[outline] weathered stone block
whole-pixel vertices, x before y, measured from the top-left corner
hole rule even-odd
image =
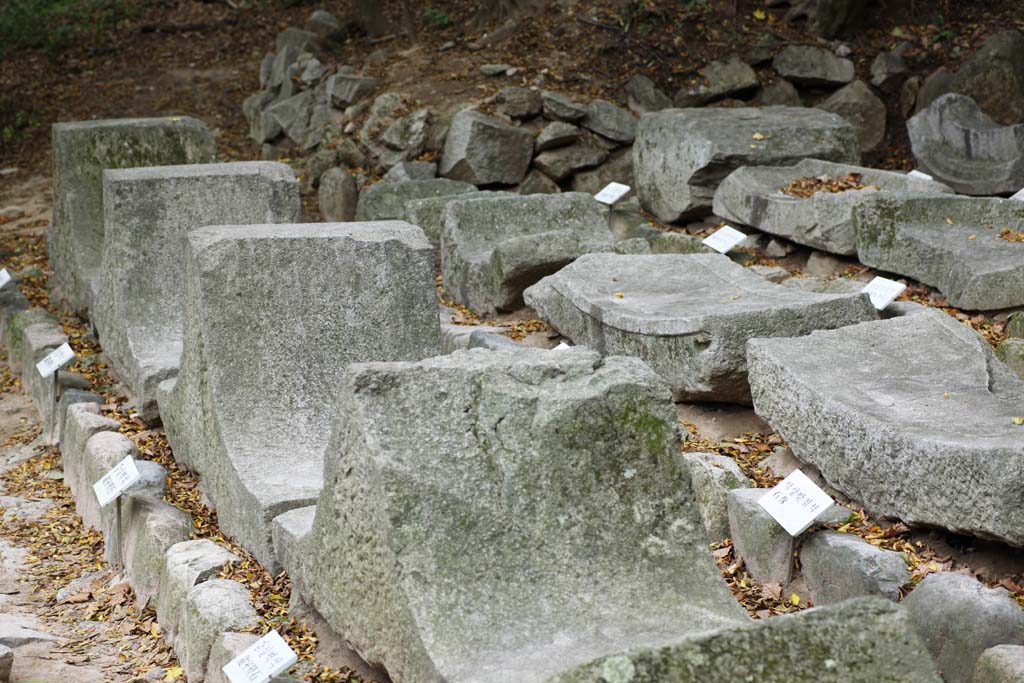
[[[534,145],[533,137],[528,130],[509,125],[479,112],[466,110],[458,113],[453,117],[439,166],[439,173],[446,177],[479,185],[496,184],[515,185],[524,178],[531,159]]]
[[[999,645],[986,650],[978,659],[971,683],[1024,683],[1024,645]]]
[[[683,454],[683,461],[689,472],[696,499],[706,530],[709,543],[718,543],[730,535],[727,494],[734,489],[751,487],[751,482],[742,472],[734,460],[726,456],[710,453],[699,453],[691,452]]]
[[[173,644],[178,631],[182,608],[188,594],[195,585],[216,577],[226,563],[240,561],[236,555],[209,539],[199,539],[179,542],[168,547],[164,555],[164,562],[159,584],[160,588],[156,608],[157,619],[166,642]]]
[[[149,603],[155,603],[161,590],[161,577],[164,571],[166,551],[171,547],[190,538],[193,532],[192,520],[189,514],[173,505],[151,495],[127,494],[123,496],[122,530],[124,534],[123,553],[126,573],[133,587],[136,607],[142,611]],[[116,561],[116,524],[111,524],[106,531],[108,561]]]
[[[895,601],[899,600],[901,587],[909,582],[911,576],[901,553],[880,549],[855,535],[823,530],[812,535],[800,548],[800,559],[802,574],[815,605],[831,604],[857,597],[875,595]]]
[[[365,188],[360,194],[355,216],[357,221],[406,220],[406,204],[414,200],[432,198],[451,197],[476,192],[477,188],[473,184],[441,178],[397,183],[378,183]]]
[[[757,503],[767,493],[767,489],[753,488],[737,488],[727,492],[728,521],[735,554],[744,559],[747,570],[754,579],[760,582],[787,585],[793,577],[793,557],[796,540]]]
[[[258,624],[258,617],[250,602],[249,590],[238,582],[221,579],[213,579],[197,585],[190,590],[186,598],[182,612],[180,631],[176,637],[175,650],[189,683],[204,683],[208,662],[213,644],[221,633],[246,630]]]

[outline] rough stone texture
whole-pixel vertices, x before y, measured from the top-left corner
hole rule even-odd
[[[629,80],[626,87],[628,107],[638,116],[642,116],[643,114],[672,107],[672,100],[649,78],[640,74],[635,74]]]
[[[166,642],[173,644],[178,631],[182,608],[188,594],[194,586],[217,576],[220,570],[226,563],[240,561],[236,555],[209,539],[199,539],[179,542],[167,548],[159,584],[160,588],[156,608],[157,619]]]
[[[381,182],[406,182],[420,180],[427,180],[435,178],[437,174],[437,163],[426,161],[403,161],[394,166],[381,178]]]
[[[693,632],[743,623],[745,618],[713,567],[688,478],[680,463],[677,419],[665,386],[638,359],[601,357],[580,348],[556,352],[526,349],[517,353],[474,350],[412,363],[354,364],[345,380],[314,526],[308,541],[307,600],[368,662],[384,664],[395,683],[495,683],[511,680],[532,683],[601,655],[643,645],[659,645]]]
[[[68,302],[79,312],[87,311],[95,294],[96,280],[101,263],[104,237],[102,172],[106,169],[212,162],[215,155],[214,138],[203,122],[189,117],[102,120],[54,124],[52,128],[53,174],[53,232],[55,249],[49,252],[55,278]]]
[[[996,355],[999,359],[1019,376],[1024,380],[1024,339],[1009,338],[1000,343],[996,350]]]
[[[751,483],[732,458],[716,454],[691,452],[683,454],[683,460],[690,474],[691,481],[707,534],[709,543],[718,543],[730,535],[727,495],[730,490],[750,487]]]
[[[213,642],[224,632],[245,630],[258,624],[258,615],[249,602],[249,590],[238,582],[221,579],[213,579],[196,585],[189,591],[183,607],[179,631],[175,643],[175,650],[189,683],[204,683]]]
[[[925,172],[963,194],[988,195],[1014,193],[1024,187],[1024,124],[1000,126],[994,122],[968,97],[947,93],[908,120],[907,127],[913,154]]]
[[[793,166],[741,167],[725,178],[715,191],[713,208],[715,215],[813,248],[844,255],[856,255],[857,249],[854,210],[856,206],[873,200],[880,193],[904,193],[935,194],[951,192],[950,188],[936,182],[910,177],[903,173],[873,169],[806,158]],[[865,189],[836,192],[821,191],[807,198],[785,194],[780,190],[799,178],[828,176],[835,178],[852,173],[860,174]]]
[[[719,254],[674,254],[640,255],[591,254],[583,257],[526,291],[525,302],[565,337],[605,354],[640,356],[669,383],[677,400],[706,400],[750,403],[746,372],[746,342],[749,338],[800,335],[819,329],[839,327],[878,317],[866,295],[826,295],[792,291],[767,281]]]
[[[359,196],[359,200],[355,215],[356,221],[404,220],[406,216],[405,206],[407,202],[418,199],[456,196],[476,191],[476,187],[469,183],[440,178],[398,183],[378,183],[363,190]]]
[[[862,152],[875,150],[885,139],[887,113],[885,104],[863,81],[855,80],[837,91],[816,107],[837,114],[852,124],[857,132]]]
[[[1012,313],[1008,316],[1005,329],[1006,334],[1012,338],[1024,339],[1024,311]]]
[[[614,239],[608,227],[608,209],[590,196],[577,193],[565,193],[556,195],[534,195],[451,202],[446,210],[441,245],[441,268],[446,294],[480,314],[515,309],[521,305],[523,290],[587,252],[610,249]]]
[[[598,166],[608,157],[609,153],[607,149],[587,141],[579,141],[568,146],[564,146],[542,152],[534,158],[534,166],[541,171],[556,181],[561,181],[578,171]]]
[[[1012,423],[1024,400],[1024,383],[997,360],[987,342],[971,329],[938,310],[867,323],[793,339],[752,339],[748,344],[749,375],[755,410],[782,436],[800,459],[817,467],[831,485],[875,513],[913,524],[940,526],[956,532],[997,539],[1019,546],[1024,545],[1024,507],[1020,495],[1024,449],[1020,428]]]
[[[895,92],[908,72],[907,66],[902,51],[898,49],[892,51],[879,53],[873,61],[871,67],[871,84],[888,92]]]
[[[510,117],[518,119],[527,118],[540,114],[542,110],[542,100],[538,91],[520,87],[505,87],[495,95],[495,101],[498,105],[498,110]]]
[[[373,94],[379,85],[376,78],[365,77],[343,73],[337,73],[328,78],[326,85],[326,90],[332,106],[342,109],[358,102]]]
[[[223,672],[223,667],[232,661],[257,642],[260,637],[252,633],[224,632],[217,636],[212,645],[206,670],[205,683],[231,683]]]
[[[795,0],[784,18],[789,23],[804,23],[807,31],[822,38],[833,38],[841,34],[851,32],[866,14],[867,6],[859,0]],[[770,5],[779,3],[770,1]]]
[[[5,645],[0,645],[0,683],[9,683],[12,672],[14,660],[14,650]]]
[[[636,649],[612,656],[603,657],[553,679],[551,683],[706,683],[722,681],[755,681],[759,683],[937,683],[941,681],[921,641],[899,608],[877,598],[864,598],[845,603],[759,621],[744,628],[719,630],[650,649]]]
[[[403,216],[405,220],[421,228],[432,244],[439,246],[444,223],[444,214],[447,206],[452,202],[515,196],[511,193],[503,192],[468,192],[440,197],[431,197],[406,201]]]
[[[740,96],[754,90],[758,85],[757,76],[753,69],[738,56],[734,54],[722,60],[713,61],[700,70],[701,81],[689,87],[685,86],[678,91],[674,99],[674,106],[680,108],[699,107],[711,102],[728,97]]]
[[[104,217],[106,234],[100,278],[99,300],[93,306],[93,319],[105,351],[119,379],[133,393],[140,418],[150,423],[158,417],[155,394],[157,384],[177,373],[182,344],[184,276],[182,266],[189,232],[205,225],[296,222],[300,214],[300,200],[295,176],[287,165],[274,162],[241,162],[235,163],[153,167],[105,171],[104,176]]]
[[[30,309],[13,314],[5,328],[9,362],[12,371],[20,376],[23,387],[37,409],[44,432],[44,438],[48,440],[51,430],[57,417],[54,413],[54,382],[52,376],[44,379],[38,372],[35,364],[68,340],[59,321],[44,309]]]
[[[126,571],[134,590],[136,607],[141,611],[149,604],[156,601],[161,589],[161,578],[165,564],[165,554],[169,548],[191,537],[193,530],[191,516],[179,508],[160,499],[146,495],[126,495],[123,504],[124,558]],[[115,524],[107,530],[107,561],[117,560]]]
[[[1024,242],[1012,242],[998,237],[1003,228],[1024,232],[1024,202],[991,198],[977,198],[947,195],[939,197],[891,198],[882,197],[856,208],[855,217],[859,260],[864,264],[885,271],[907,276],[937,288],[953,306],[970,310],[990,310],[1024,305]]]
[[[989,648],[999,645],[1019,645],[1024,642],[1024,613],[1004,588],[989,589],[972,577],[954,573],[929,574],[904,600],[903,604],[911,622],[923,640],[947,683],[970,683],[978,658]]]
[[[1024,683],[1024,645],[999,645],[988,649],[978,658],[971,683]]]
[[[637,124],[637,119],[631,112],[607,101],[595,98],[587,107],[587,114],[581,123],[584,127],[614,142],[622,144],[628,144],[634,141]]]
[[[596,194],[612,181],[624,184],[632,188],[635,184],[635,178],[633,170],[633,157],[631,149],[622,149],[615,152],[603,163],[595,169],[579,172],[574,175],[571,182],[572,191]],[[634,195],[631,190],[620,202]]]
[[[763,88],[759,97],[760,104],[763,106],[780,106],[799,107],[803,104],[800,96],[794,85],[781,77],[775,79],[773,82]]]
[[[359,194],[357,187],[356,179],[348,169],[341,167],[336,167],[329,170],[321,177],[318,192],[318,204],[323,220],[331,222],[348,222],[355,219]]]
[[[809,86],[835,86],[850,83],[854,78],[854,65],[850,60],[838,57],[833,53],[823,49],[805,45],[790,45],[777,54],[773,61],[773,67],[783,77],[794,83]]]
[[[537,137],[536,144],[536,151],[540,152],[572,144],[578,140],[580,133],[579,128],[575,125],[559,121],[554,121],[545,126]]]
[[[439,173],[446,177],[479,185],[492,184],[516,185],[524,178],[532,156],[534,141],[528,130],[511,126],[499,120],[476,111],[465,110],[458,113],[453,117],[439,165]]]
[[[303,563],[308,559],[305,553],[304,541],[311,531],[316,511],[316,505],[289,510],[274,518],[272,525],[272,541],[275,553],[284,569],[292,580],[293,592],[297,595],[304,594],[305,590],[300,584],[303,576],[302,569]]]
[[[75,497],[75,506],[84,526],[102,531],[109,528],[107,521],[113,517],[113,508],[101,510],[92,486],[115,465],[128,456],[136,457],[138,453],[134,443],[117,431],[98,431],[89,438],[82,452],[81,463],[69,463],[65,465],[69,479],[77,480],[79,489]]]
[[[581,121],[587,114],[586,108],[574,102],[564,95],[550,91],[541,91],[544,116],[550,120],[563,121],[573,123]]]
[[[314,502],[322,484],[322,452],[329,436],[338,384],[348,362],[368,360],[411,360],[438,353],[439,337],[432,249],[419,228],[400,222],[207,227],[192,232],[186,262],[185,342],[181,370],[167,406],[159,405],[176,458],[201,473],[204,490],[216,506],[221,530],[232,535],[273,572],[277,567],[271,547],[270,523],[279,513]]]
[[[100,405],[105,404],[105,399],[101,395],[91,392],[78,389],[67,389],[62,392],[58,404],[58,417],[57,424],[59,437],[63,439],[66,433],[66,426],[68,410],[71,406],[80,403],[90,403]]]
[[[85,454],[86,444],[93,435],[103,431],[117,431],[120,425],[117,421],[100,415],[100,405],[92,403],[80,403],[69,406],[66,422],[66,430],[61,439],[61,450],[64,481],[76,499],[91,492],[92,481],[85,481]]]
[[[879,549],[856,535],[823,530],[814,534],[801,545],[800,552],[801,571],[815,605],[830,604],[861,596],[876,595],[898,602],[900,597],[900,587],[909,582],[911,575],[906,566],[902,553]]]
[[[755,580],[764,583],[774,583],[786,586],[793,577],[793,554],[796,540],[757,503],[768,491],[758,488],[735,488],[726,493],[728,521],[735,554],[744,559],[747,570]]]
[[[817,109],[784,107],[762,107],[758,108],[668,110],[646,115],[641,119],[633,150],[637,190],[643,206],[663,221],[672,222],[688,217],[698,217],[710,213],[714,191],[723,178],[740,166],[789,165],[808,157],[843,163],[859,163],[860,153],[856,133],[850,124],[837,115]]]
[[[561,192],[561,189],[556,182],[540,171],[536,169],[532,169],[527,175],[521,184],[516,188],[516,192],[523,195],[538,194],[556,194]]]
[[[1016,30],[1007,30],[991,35],[984,43],[948,80],[948,90],[971,98],[978,103],[982,110],[996,121],[1006,124],[1024,122],[1024,34]]]

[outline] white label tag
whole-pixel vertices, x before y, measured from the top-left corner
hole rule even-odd
[[[10,282],[12,278],[10,274],[6,268],[0,270],[0,288],[4,287]]]
[[[797,536],[808,528],[818,516],[833,504],[834,500],[799,470],[794,471],[758,500],[759,505],[764,509],[792,536]]]
[[[614,204],[626,195],[631,190],[630,186],[616,182],[611,182],[593,197],[598,201],[610,206]]]
[[[552,350],[557,351],[561,351],[569,349],[573,348],[572,347],[564,342],[560,342],[557,346],[552,348]]]
[[[133,458],[129,456],[120,462],[98,481],[93,485],[94,491],[101,506],[104,507],[116,499],[126,490],[140,479],[140,474]]]
[[[881,277],[874,277],[861,291],[864,293],[868,293],[871,301],[877,310],[883,310],[887,307],[906,289],[906,285],[902,283]]]
[[[1011,200],[1024,201],[1024,189],[1022,189],[1010,197]]]
[[[934,180],[932,176],[922,172],[915,169],[907,173],[907,176],[918,179],[931,181]]]
[[[38,371],[43,378],[49,377],[56,371],[74,359],[75,356],[73,351],[68,343],[65,343],[58,348],[39,361],[36,365]]]
[[[277,631],[272,630],[221,669],[231,683],[268,683],[274,677],[290,668],[297,660],[297,656],[289,647]]]
[[[746,239],[747,235],[729,226],[725,226],[703,240],[703,244],[716,251],[722,254],[726,254],[741,242]]]

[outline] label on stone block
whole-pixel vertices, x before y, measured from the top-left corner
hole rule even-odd
[[[1024,189],[1022,189],[1010,197],[1011,200],[1024,201]]]
[[[799,470],[794,471],[758,500],[759,505],[764,509],[792,536],[797,536],[807,529],[817,517],[834,503],[833,499]]]
[[[140,479],[140,474],[133,458],[129,456],[120,462],[98,481],[93,486],[95,492],[100,505],[104,507],[116,499],[126,490]]]
[[[36,364],[37,369],[41,376],[45,378],[49,377],[56,371],[74,359],[75,356],[73,351],[68,343],[64,343]]]
[[[277,631],[272,630],[243,652],[243,653],[223,667],[222,671],[231,683],[268,683],[274,677],[282,673],[296,663],[298,657],[289,647]]]
[[[560,342],[557,346],[552,348],[552,350],[557,351],[561,351],[569,349],[573,348],[572,347],[564,342]]]
[[[10,274],[6,268],[0,270],[0,288],[6,286],[12,279]]]
[[[906,174],[910,177],[923,180],[934,180],[932,176],[922,172],[915,169]]]
[[[875,277],[861,291],[868,294],[872,303],[877,310],[883,310],[891,304],[906,288],[905,284],[882,277]]]
[[[594,196],[597,201],[610,206],[614,204],[625,196],[631,190],[630,186],[616,182],[611,182]]]
[[[729,226],[724,226],[711,235],[704,239],[702,243],[712,249],[722,254],[726,254],[741,242],[746,239],[747,235]]]

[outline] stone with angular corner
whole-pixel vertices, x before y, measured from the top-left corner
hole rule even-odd
[[[217,636],[212,645],[206,670],[205,683],[232,683],[223,672],[223,667],[235,659],[259,640],[259,636],[253,633],[224,632]]]
[[[938,289],[953,306],[970,310],[990,310],[1024,305],[1024,242],[1003,240],[999,234],[1005,229],[1024,233],[1024,202],[1006,199],[947,196],[902,198],[881,196],[856,208],[855,219],[859,260],[864,264],[881,270],[908,276]]]
[[[689,471],[696,498],[710,543],[718,543],[730,535],[730,531],[727,498],[729,491],[740,488],[749,488],[752,484],[732,458],[718,454],[690,452],[683,455],[683,461]]]
[[[908,120],[907,127],[913,154],[924,171],[962,194],[977,195],[994,195],[1015,193],[1024,186],[1024,123],[1001,127],[983,113],[973,99],[957,94],[948,94],[939,98]]]
[[[591,142],[579,141],[569,145],[542,152],[536,156],[533,162],[537,169],[556,181],[562,181],[578,171],[595,167],[602,163],[609,155],[607,149]]]
[[[182,608],[188,594],[195,585],[216,577],[225,564],[239,561],[238,556],[209,539],[198,539],[179,542],[167,548],[160,580],[160,589],[156,606],[157,619],[166,642],[173,644],[178,631]]]
[[[880,549],[855,535],[823,530],[814,534],[801,545],[800,552],[801,572],[815,605],[830,604],[861,596],[876,595],[895,601],[899,600],[901,587],[909,582],[911,577],[902,554],[898,552]]]
[[[321,178],[318,190],[318,204],[323,220],[330,222],[347,222],[355,219],[359,194],[356,179],[348,169],[343,167],[334,167],[325,172]]]
[[[355,219],[361,221],[406,220],[406,204],[417,199],[448,197],[476,192],[477,188],[473,184],[442,178],[396,183],[378,183],[364,189],[359,196]]]
[[[1019,376],[1024,380],[1024,339],[1012,338],[1008,338],[999,344],[996,348],[996,354],[999,359]]]
[[[0,683],[9,683],[11,678],[14,660],[14,650],[5,645],[0,645]]]
[[[714,215],[814,248],[842,255],[856,255],[857,247],[854,219],[854,207],[871,200],[879,193],[904,193],[937,194],[951,192],[950,188],[936,182],[911,177],[905,174],[807,158],[792,166],[743,166],[725,178],[714,193]],[[853,173],[860,174],[865,189],[840,192],[819,191],[807,199],[782,192],[795,179],[821,176],[840,177]]]
[[[483,191],[479,192],[469,192],[438,197],[431,197],[409,200],[405,204],[402,218],[412,224],[421,228],[432,244],[439,246],[443,229],[445,211],[448,205],[454,201],[463,201],[501,197],[511,197],[515,194],[508,192]]]
[[[381,182],[407,182],[421,180],[429,180],[435,178],[437,174],[437,163],[428,161],[403,161],[394,166],[381,178]]]
[[[445,177],[478,185],[498,184],[511,185],[519,183],[525,176],[532,155],[534,144],[533,137],[528,130],[509,125],[499,120],[476,111],[464,110],[454,116],[447,136],[438,172]]]
[[[855,71],[853,62],[824,49],[806,45],[790,45],[777,54],[773,61],[773,66],[780,75],[790,81],[801,85],[812,86],[835,86],[850,83],[854,78]]]
[[[68,389],[61,392],[58,404],[58,414],[57,427],[60,438],[63,439],[67,430],[66,426],[68,410],[71,406],[80,403],[89,403],[98,405],[102,405],[106,402],[102,395],[89,391],[85,391],[80,389]]]
[[[911,622],[921,636],[947,683],[970,683],[977,661],[987,649],[1000,645],[1019,645],[1024,642],[1024,612],[1003,588],[988,588],[972,577],[955,573],[938,573],[927,576],[903,601]]]
[[[640,122],[633,150],[637,191],[643,206],[667,223],[710,213],[715,189],[728,174],[742,166],[767,166],[790,165],[808,157],[843,163],[857,164],[861,156],[855,128],[839,116],[822,110],[798,107],[762,107],[727,109],[672,109],[645,115]]]
[[[523,290],[585,253],[612,249],[613,238],[608,226],[608,208],[590,196],[578,193],[564,193],[555,195],[531,195],[451,202],[446,210],[441,245],[441,268],[446,294],[480,314],[512,310],[522,305]]]
[[[587,114],[581,123],[584,127],[614,142],[621,144],[627,144],[632,143],[635,137],[637,119],[631,112],[607,101],[595,98],[587,107]]]
[[[12,371],[20,376],[23,388],[32,400],[39,414],[44,432],[44,437],[48,440],[51,433],[57,436],[56,423],[57,416],[54,411],[55,388],[52,376],[44,379],[37,370],[36,364],[60,346],[69,341],[59,321],[45,309],[33,308],[12,315],[5,328],[9,363]]]
[[[1018,494],[1024,482],[1024,441],[1012,418],[1019,415],[1024,396],[1024,382],[998,361],[983,337],[943,312],[930,310],[916,315],[866,323],[791,339],[752,339],[748,344],[749,375],[755,410],[785,439],[799,459],[817,467],[829,484],[879,515],[1024,546],[1024,506]]]
[[[259,623],[258,616],[250,601],[249,589],[237,582],[223,579],[212,579],[194,586],[188,593],[182,610],[180,629],[175,641],[175,650],[189,683],[204,683],[209,659],[213,643],[223,632],[242,631],[255,626]]]
[[[737,488],[728,491],[726,495],[729,529],[735,555],[743,559],[747,570],[756,581],[786,586],[793,578],[793,554],[796,540],[757,502],[768,493],[766,489],[756,488]]]
[[[155,602],[162,591],[161,580],[165,565],[165,555],[168,549],[190,538],[193,532],[192,517],[183,510],[158,498],[147,495],[128,494],[123,497],[123,520],[122,527],[124,534],[123,554],[126,572],[133,588],[136,607],[141,611],[148,605]],[[107,530],[107,560],[113,562],[117,559],[115,525]]]
[[[704,400],[749,403],[750,395],[747,380],[746,343],[749,338],[803,335],[817,329],[828,329],[878,318],[866,295],[819,294],[794,291],[772,283],[719,254],[667,254],[645,255],[592,254],[584,256],[526,291],[524,300],[547,322],[569,339],[605,354],[640,356],[671,385],[676,400]]]
[[[398,221],[391,222],[203,227],[191,233],[186,257],[185,340],[181,370],[168,401],[159,405],[175,457],[200,473],[205,491],[217,508],[219,525],[273,572],[278,568],[271,546],[271,520],[287,510],[313,504],[321,488],[323,450],[329,436],[337,386],[349,362],[371,360],[413,360],[439,353],[439,333],[432,249],[419,228]]]
[[[875,150],[885,140],[887,111],[884,101],[875,94],[863,81],[855,80],[837,91],[816,106],[821,109],[837,114],[852,124],[857,132],[862,152]]]
[[[302,567],[307,558],[304,551],[304,541],[311,531],[316,512],[316,505],[296,508],[275,517],[272,524],[272,539],[275,555],[292,581],[293,593],[297,596],[305,594],[305,589],[301,584],[303,576]]]
[[[139,417],[148,423],[157,420],[156,385],[177,373],[182,344],[184,274],[182,268],[188,233],[199,227],[218,224],[293,223],[299,219],[300,201],[294,174],[286,164],[274,162],[241,162],[111,170],[104,172],[104,207],[105,237],[98,299],[93,308],[93,320],[113,369],[134,396]]]
[[[306,542],[305,599],[370,663],[382,663],[396,683],[496,683],[511,680],[533,683],[607,653],[670,642],[683,635],[746,622],[743,612],[730,596],[711,559],[687,474],[680,463],[678,426],[668,390],[637,358],[605,358],[586,350],[549,351],[526,349],[516,353],[476,350],[409,363],[354,364],[345,378],[313,529]]]
[[[60,445],[65,483],[76,498],[85,495],[94,482],[86,481],[85,466],[85,454],[86,444],[93,435],[105,431],[117,432],[121,424],[100,414],[100,405],[93,403],[80,403],[69,406],[65,426]]]
[[[54,124],[52,131],[54,212],[53,217],[54,249],[50,254],[55,277],[64,296],[77,312],[87,311],[95,298],[104,242],[103,194],[102,174],[104,170],[144,166],[207,163],[215,159],[214,137],[204,123],[189,117],[167,117],[163,118],[101,120]]]
[[[971,683],[1024,683],[1024,645],[998,645],[985,650],[978,659]]]
[[[711,102],[728,97],[739,97],[757,88],[758,84],[757,76],[753,69],[738,56],[734,54],[722,60],[713,61],[700,70],[701,80],[689,87],[685,86],[678,91],[673,101],[676,108],[699,107]]]

